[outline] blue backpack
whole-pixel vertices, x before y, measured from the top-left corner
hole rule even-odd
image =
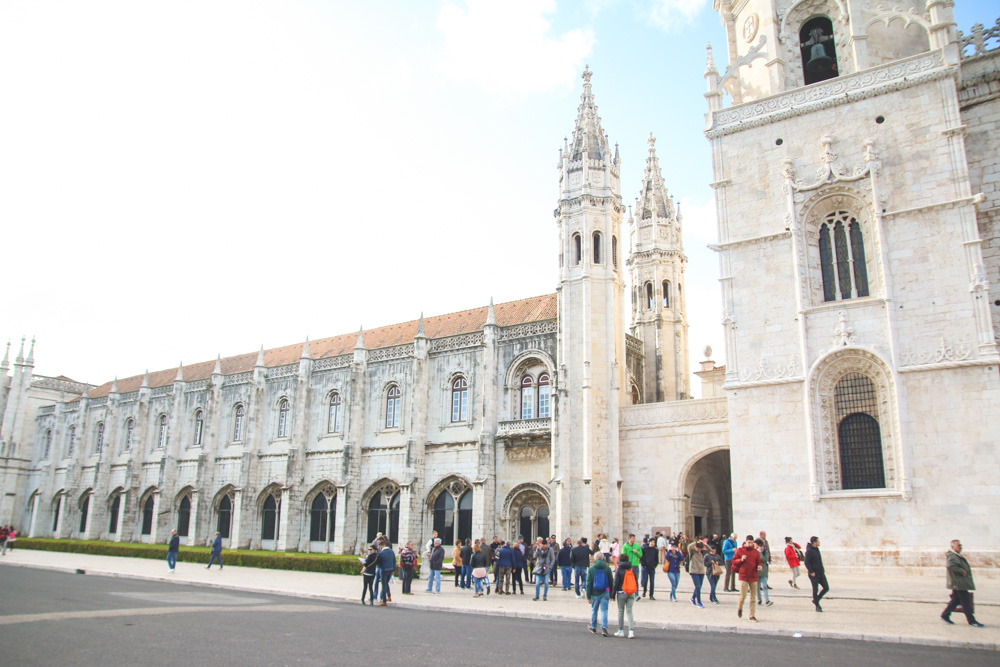
[[[608,589],[608,583],[604,568],[595,568],[593,580],[593,591],[596,593],[602,593]]]

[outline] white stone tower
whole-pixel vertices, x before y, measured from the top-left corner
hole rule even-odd
[[[559,322],[558,345],[558,397],[556,433],[554,437],[552,494],[555,517],[553,532],[559,535],[592,535],[596,532],[620,533],[622,522],[621,481],[619,465],[619,395],[625,381],[624,280],[619,252],[621,219],[624,211],[620,194],[620,163],[616,146],[613,150],[601,126],[590,83],[592,73],[585,68],[583,91],[571,142],[564,142],[559,161],[559,201],[555,214],[560,242],[558,301]]]
[[[688,349],[688,326],[685,309],[683,276],[686,259],[683,248],[680,212],[667,192],[655,152],[655,139],[651,132],[646,168],[639,196],[636,200],[634,215],[629,218],[630,250],[629,264],[632,286],[632,335],[642,339],[644,351],[643,385],[640,399],[645,403],[679,400],[690,397],[690,379]]]

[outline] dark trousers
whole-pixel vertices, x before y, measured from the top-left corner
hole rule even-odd
[[[393,570],[382,570],[381,592],[380,590],[381,597],[381,601],[385,601],[389,598],[391,598],[391,593],[389,589],[389,581],[393,574]]]
[[[725,567],[726,573],[724,583],[724,591],[735,590],[736,576],[732,568],[732,560],[725,560]]]
[[[648,585],[648,592],[651,599],[654,597],[654,589],[656,568],[642,567],[641,580],[643,591],[643,597],[645,597],[647,593],[647,583]]]
[[[523,586],[522,573],[523,567],[514,567],[512,573],[512,592],[520,589],[522,595],[524,591]]]
[[[810,575],[810,580],[812,585],[813,597],[813,602],[818,605],[820,601],[829,591],[829,586],[825,574],[817,574],[814,576]],[[817,594],[817,590],[822,586],[822,591]]]
[[[220,569],[222,568],[221,552],[214,552],[213,550],[208,566],[210,569],[212,562],[218,562]]]
[[[948,619],[951,613],[956,610],[960,604],[969,624],[975,623],[974,610],[972,596],[969,591],[953,590],[949,603],[942,614],[943,618]]]
[[[402,593],[407,594],[411,593],[411,586],[413,578],[414,569],[411,567],[401,567],[402,585]]]
[[[455,566],[453,563],[454,575],[454,583],[456,587],[462,586],[462,566]]]
[[[363,576],[363,591],[361,600],[363,604],[367,595],[372,605],[374,604],[375,595],[373,589],[374,575],[368,576]]]

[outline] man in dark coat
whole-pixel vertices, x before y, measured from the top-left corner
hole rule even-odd
[[[951,599],[941,616],[942,620],[950,624],[955,623],[950,620],[950,615],[960,604],[970,626],[978,627],[985,627],[975,619],[971,591],[976,590],[968,561],[965,557],[961,555],[962,547],[960,540],[952,540],[950,549],[947,554],[946,566],[947,578],[947,587],[952,590]]]
[[[587,538],[581,537],[571,552],[571,560],[573,569],[575,574],[574,579],[575,583],[576,597],[581,599],[581,584],[585,586],[587,573],[590,563],[590,558],[591,552],[587,542]]]
[[[642,546],[642,554],[640,560],[642,566],[641,579],[643,590],[642,597],[646,598],[648,585],[649,600],[655,600],[655,579],[656,569],[659,563],[659,553],[654,541],[651,540]]]
[[[429,571],[428,586],[425,592],[440,594],[441,578],[441,573],[445,553],[440,538],[435,538],[434,543],[429,556]],[[436,590],[433,589],[436,585]]]
[[[820,604],[821,599],[829,592],[829,586],[826,577],[821,554],[819,549],[820,541],[818,537],[812,536],[806,549],[805,558],[805,566],[809,575],[813,593],[813,603],[817,612],[822,612],[823,610]],[[822,592],[818,592],[821,587]]]
[[[389,582],[395,571],[396,567],[396,557],[388,541],[380,541],[381,548],[377,560],[378,566],[381,570],[382,584],[380,601],[379,606],[387,606],[387,601],[391,601],[391,594],[389,590]]]
[[[179,538],[176,530],[171,530],[171,538],[168,546],[167,561],[169,568],[169,573],[174,573],[179,549]]]
[[[211,554],[209,563],[206,569],[210,569],[212,563],[217,561],[219,565],[219,569],[221,570],[223,566],[221,561],[222,541],[221,534],[216,531],[214,539],[211,545]]]

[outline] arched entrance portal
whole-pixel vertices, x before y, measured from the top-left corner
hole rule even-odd
[[[522,535],[526,543],[532,541],[539,536],[548,537],[550,533],[549,518],[549,499],[547,491],[542,485],[534,483],[524,483],[515,487],[507,496],[502,514],[502,520],[505,525],[504,531],[507,535],[507,539],[516,540],[518,535]]]
[[[717,534],[721,536],[731,532],[733,523],[730,455],[728,449],[711,452],[697,460],[690,468],[684,481],[684,492],[687,498],[687,515],[683,524],[685,532],[692,537],[698,534],[707,535]]]

